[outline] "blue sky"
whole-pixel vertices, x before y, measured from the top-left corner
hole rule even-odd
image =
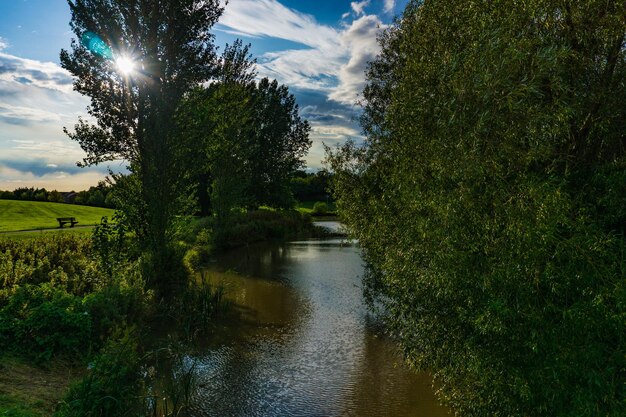
[[[252,51],[257,59],[259,75],[277,79],[288,86],[298,99],[302,116],[311,122],[313,146],[307,160],[308,168],[320,168],[323,156],[322,143],[333,145],[361,135],[355,118],[359,110],[355,103],[363,86],[365,65],[379,52],[375,36],[406,6],[407,0],[369,0],[362,1],[314,0],[231,0],[214,31],[219,46],[239,38],[252,45]],[[69,9],[66,0],[0,0],[0,189],[13,189],[22,185],[64,190],[88,188],[106,175],[108,166],[79,169],[75,163],[83,157],[82,149],[63,134],[63,126],[72,127],[80,115],[85,115],[89,100],[73,91],[69,74],[59,67],[59,51],[70,46]],[[110,164],[111,169],[120,170],[124,162]]]

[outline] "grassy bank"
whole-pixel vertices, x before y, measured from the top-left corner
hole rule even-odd
[[[165,303],[158,301],[142,275],[142,258],[133,239],[124,233],[119,225],[105,224],[98,226],[93,234],[77,233],[6,234],[0,241],[0,362],[0,416],[27,417],[50,415],[61,417],[93,415],[129,415],[159,417],[173,415],[154,408],[164,397],[178,404],[188,400],[185,393],[172,389],[167,392],[155,391],[151,379],[159,376],[146,376],[145,370],[155,358],[176,350],[169,347],[171,343],[192,344],[200,334],[207,334],[227,306],[222,289],[209,286],[207,278],[195,273],[205,263],[210,261],[213,251],[263,240],[295,238],[323,233],[313,226],[309,217],[294,211],[261,210],[256,212],[236,213],[220,223],[213,218],[180,219],[178,247],[183,255],[183,287]],[[155,331],[169,335],[166,342],[153,341]],[[176,353],[171,353],[171,360],[176,360]],[[163,331],[164,326],[175,331]]]
[[[337,211],[335,202],[309,201],[302,201],[298,202],[296,208],[300,213],[316,217],[325,217],[323,216],[333,217],[337,215]]]
[[[112,217],[114,210],[95,207],[73,205],[58,203],[4,200],[0,200],[0,232],[40,229],[51,229],[58,228],[59,225],[56,219],[62,217],[75,217],[79,226],[93,225],[98,224],[103,216]]]
[[[63,361],[57,361],[51,362],[45,367],[33,365],[30,361],[11,355],[5,355],[0,358],[0,416],[15,417],[43,417],[50,416],[54,411],[58,403],[70,385],[81,378],[85,368]]]

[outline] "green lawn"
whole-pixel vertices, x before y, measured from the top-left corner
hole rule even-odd
[[[112,217],[114,210],[95,207],[56,203],[24,201],[0,200],[0,232],[26,230],[59,228],[59,225],[55,218],[64,217],[75,217],[79,226],[93,225],[98,224],[103,216]],[[68,228],[69,224],[64,226]]]
[[[303,202],[298,202],[296,207],[298,211],[299,211],[304,214],[311,214],[313,210],[313,207],[316,202],[317,201],[301,201]],[[328,204],[327,202],[328,210],[328,211],[333,213],[336,212],[336,206],[334,202],[329,202]]]

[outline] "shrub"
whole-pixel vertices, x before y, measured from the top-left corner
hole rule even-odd
[[[48,284],[37,286],[27,285],[20,287],[4,302],[0,306],[0,346],[21,353],[31,354],[38,360],[49,360],[53,355],[60,354],[80,356],[89,351],[91,346],[92,324],[91,317],[81,303],[81,298],[69,294]]]
[[[25,240],[0,239],[0,289],[10,289],[19,285],[49,283],[76,295],[83,295],[100,287],[106,280],[106,276],[100,269],[97,262],[91,258],[92,250],[90,238],[67,233],[63,235],[42,237]]]
[[[312,215],[324,215],[328,213],[328,205],[324,202],[319,202],[319,201],[314,204],[312,211]]]
[[[246,245],[255,242],[274,239],[284,239],[299,236],[312,234],[314,229],[309,218],[294,210],[285,210],[281,211],[269,210],[258,210],[245,213],[235,213],[214,229],[214,234],[213,238],[216,246],[222,248],[228,248]]]
[[[89,366],[88,374],[80,381],[71,386],[54,417],[64,417],[137,416],[143,414],[143,402],[141,398],[143,387],[140,371],[140,363],[137,351],[137,346],[131,330],[124,330],[106,344],[101,353],[96,356]]]

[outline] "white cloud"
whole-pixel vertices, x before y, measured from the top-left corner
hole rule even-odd
[[[365,7],[369,6],[370,2],[370,0],[363,0],[365,1],[357,2],[351,2],[351,7],[354,12],[357,16],[363,15]]]
[[[217,27],[225,26],[239,33],[247,36],[272,37],[297,42],[313,48],[331,48],[335,45],[338,34],[337,30],[329,26],[319,24],[313,16],[286,7],[275,0],[232,0],[226,7],[225,12]]]
[[[83,190],[97,183],[105,178],[105,175],[101,172],[90,170],[85,170],[75,174],[71,174],[61,171],[51,172],[41,176],[36,175],[31,172],[26,172],[7,167],[0,163],[0,190],[12,190],[19,187],[28,187],[45,188],[49,190],[55,189],[60,191]]]
[[[365,71],[367,62],[375,57],[379,49],[376,40],[377,34],[384,26],[377,16],[364,15],[364,9],[370,1],[352,2],[351,7],[354,12],[363,15],[351,23],[345,23],[340,30],[317,22],[314,17],[286,7],[275,0],[231,0],[218,26],[222,30],[229,30],[246,36],[269,37],[292,41],[308,47],[304,49],[291,49],[267,53],[259,57],[259,75],[274,78],[292,87],[324,91],[329,98],[343,104],[354,104],[365,83]]]
[[[396,1],[394,0],[385,0],[384,3],[384,10],[386,13],[390,13],[394,11]]]
[[[76,142],[71,141],[63,132],[63,126],[72,127],[76,122],[79,115],[85,116],[89,99],[72,90],[72,78],[69,73],[56,64],[17,57],[0,51],[0,189],[11,189],[17,186],[43,186],[47,188],[68,189],[85,189],[94,184],[105,176],[104,167],[81,170],[75,166],[75,162],[84,158],[84,153]]]
[[[339,125],[325,125],[314,123],[312,123],[311,137],[313,144],[306,158],[307,166],[310,168],[322,168],[321,162],[325,157],[324,145],[332,147],[349,139],[363,140],[363,137],[357,129]]]
[[[30,107],[12,106],[0,103],[0,121],[11,124],[24,125],[28,125],[34,123],[43,123],[60,122],[61,120],[59,114],[38,108]]]
[[[1,51],[9,47],[9,43],[8,42],[5,38],[1,37],[0,38],[0,51]]]
[[[42,88],[59,91],[69,95],[73,92],[72,85],[72,77],[68,72],[56,64],[51,62],[44,62],[17,57],[0,51],[0,81],[10,82],[11,83],[16,82],[23,85],[31,85],[38,88]],[[4,92],[4,89],[0,89],[0,92]]]
[[[368,62],[372,61],[379,52],[380,48],[377,41],[377,35],[384,26],[378,17],[373,15],[366,15],[354,21],[342,34],[341,39],[341,43],[344,49],[350,51],[350,56],[348,62],[342,65],[338,74],[339,84],[328,97],[334,100],[346,104],[354,103],[365,85],[365,73]]]
[[[322,49],[290,50],[267,53],[260,58],[258,71],[260,76],[277,79],[281,82],[291,87],[326,91],[329,94],[337,83],[335,76],[340,71],[343,55],[339,46],[335,50],[329,51]]]

